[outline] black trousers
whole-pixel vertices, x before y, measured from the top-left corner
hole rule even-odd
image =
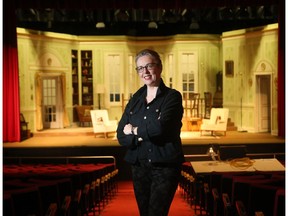
[[[167,216],[175,193],[178,185],[181,173],[181,165],[157,165],[147,164],[143,165],[137,164],[139,165],[132,165],[132,174],[134,190],[135,195],[139,211],[141,216]]]

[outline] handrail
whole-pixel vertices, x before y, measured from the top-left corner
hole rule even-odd
[[[70,159],[112,159],[113,161],[114,166],[116,169],[116,158],[113,156],[22,156],[16,157],[17,156],[13,157],[4,157],[3,160],[8,159],[14,159],[18,160],[18,163],[21,164],[23,163],[23,160],[28,159],[61,159],[65,160],[66,164],[68,164]]]
[[[276,153],[247,153],[246,156],[249,157],[265,156],[267,157],[268,156],[273,156],[271,157],[276,158],[276,156],[284,156],[285,154],[286,153],[278,152]]]
[[[254,157],[268,157],[277,158],[277,156],[285,156],[285,153],[281,152],[276,152],[272,153],[247,153],[246,156],[249,157],[253,158]],[[187,159],[191,159],[196,158],[194,159],[205,158],[212,158],[206,154],[186,154],[183,156]],[[218,157],[218,155],[216,152],[215,157]]]

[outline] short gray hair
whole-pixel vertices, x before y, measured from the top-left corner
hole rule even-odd
[[[135,59],[135,63],[137,63],[138,59],[141,57],[145,56],[149,56],[153,58],[156,62],[158,65],[162,67],[162,63],[161,59],[159,55],[156,51],[149,49],[143,49],[145,50],[141,50],[136,56]]]

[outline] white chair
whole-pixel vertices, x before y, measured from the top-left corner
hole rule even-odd
[[[117,127],[117,120],[109,120],[108,111],[106,110],[90,110],[92,122],[93,127],[93,131],[96,137],[96,134],[103,133],[105,138],[109,137],[108,136],[108,133],[116,133]]]
[[[211,111],[210,115],[210,119],[203,119],[200,128],[201,134],[202,136],[202,131],[211,131],[211,135],[212,135],[217,131],[224,132],[224,135],[226,135],[227,125],[228,121],[229,109],[227,108],[212,108]]]

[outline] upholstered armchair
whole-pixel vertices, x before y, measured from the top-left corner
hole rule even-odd
[[[202,123],[200,127],[201,134],[202,136],[202,131],[211,131],[211,135],[213,135],[215,131],[224,132],[224,135],[226,135],[227,125],[228,121],[229,109],[227,108],[212,108],[211,111],[210,115],[210,119],[202,119]]]
[[[83,127],[87,123],[90,127],[91,125],[91,121],[92,123],[90,112],[91,109],[92,111],[93,107],[88,105],[80,105],[75,107],[77,114],[79,122],[79,126]]]
[[[93,127],[93,131],[95,135],[95,136],[100,133],[100,134],[103,133],[105,138],[107,138],[109,133],[115,133],[117,129],[117,121],[115,120],[109,120],[109,118],[108,111],[103,109],[104,110],[92,110],[90,111],[92,120]]]

